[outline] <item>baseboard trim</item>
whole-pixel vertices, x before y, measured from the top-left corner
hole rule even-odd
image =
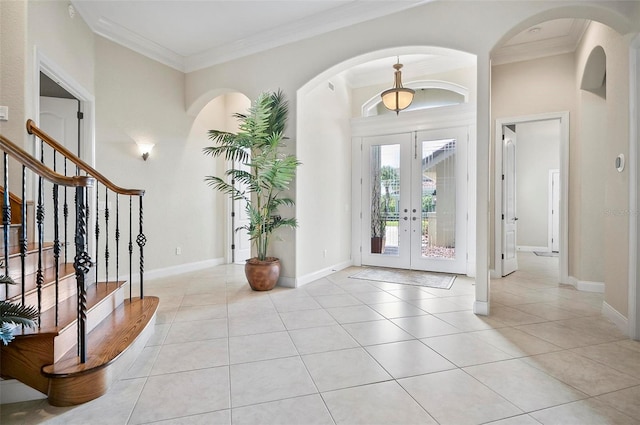
[[[629,325],[628,318],[623,315],[616,310],[607,303],[603,301],[602,310],[602,314],[614,323],[625,335],[629,335]]]
[[[605,288],[605,284],[602,282],[586,281],[582,281],[572,276],[568,276],[567,284],[572,286],[576,288],[577,290],[585,292],[604,293]]]
[[[333,273],[344,269],[352,265],[352,261],[348,260],[337,264],[303,276],[296,278],[296,288],[312,282],[319,279],[327,276]]]
[[[489,314],[489,302],[475,301],[473,306],[473,310],[474,314],[486,316],[490,315]]]
[[[153,279],[170,276],[196,271],[224,264],[226,263],[223,257],[214,259],[197,262],[183,264],[164,268],[145,271],[144,275],[145,279]],[[134,273],[133,281],[135,282],[139,281],[139,273]],[[124,276],[120,278],[123,280],[130,281],[129,276]]]
[[[581,291],[587,292],[604,293],[605,288],[605,284],[603,282],[583,281],[578,281],[577,284],[577,289]]]
[[[549,252],[550,250],[548,246],[517,246],[516,250],[519,251],[528,252],[532,252],[536,251],[541,252]]]

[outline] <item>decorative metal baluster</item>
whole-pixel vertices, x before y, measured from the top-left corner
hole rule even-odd
[[[132,296],[132,286],[133,282],[132,267],[133,249],[132,236],[133,232],[132,215],[132,196],[129,196],[129,230],[130,228],[129,237],[129,243],[128,247],[129,251],[129,282],[130,282],[129,286],[130,290],[129,297],[131,302]]]
[[[87,193],[87,189],[83,187],[76,187],[76,213],[75,240],[75,248],[76,254],[74,260],[74,266],[77,285],[78,307],[77,315],[78,339],[78,353],[81,363],[85,363],[87,355],[87,347],[86,343],[87,337],[87,331],[86,326],[87,314],[86,277],[91,265],[91,259],[86,249],[87,222],[86,221],[86,207],[85,202]]]
[[[22,189],[21,222],[20,245],[21,269],[21,303],[23,306],[26,304],[25,295],[26,288],[25,284],[26,280],[26,268],[27,246],[27,213],[26,190],[27,185],[26,170],[26,166],[22,165]]]
[[[54,238],[53,247],[54,259],[55,281],[55,325],[58,326],[59,320],[59,285],[60,281],[59,274],[60,270],[59,266],[60,250],[59,227],[59,186],[56,184],[53,185],[53,204],[54,226]],[[56,162],[56,150],[53,153],[53,167],[54,171],[57,171]]]
[[[65,185],[64,190],[64,201],[63,205],[64,227],[64,261],[66,265],[69,261],[68,260],[68,219],[69,213],[67,195],[67,191],[68,189]],[[67,159],[65,156],[64,161],[64,175],[67,176]]]
[[[99,243],[100,228],[99,219],[99,192],[97,184],[95,188],[96,196],[96,208],[95,231],[95,244],[96,248],[95,252],[96,256],[95,273],[95,278],[96,284],[99,280],[98,277],[98,272],[99,266],[98,268],[99,259],[98,255]],[[88,210],[88,204],[87,207]],[[87,216],[88,218],[88,213]]]
[[[109,279],[109,221],[109,216],[108,193],[108,189],[105,185],[105,245],[105,280],[108,285]]]
[[[116,251],[116,281],[120,281],[119,268],[119,262],[120,242],[120,238],[119,215],[119,195],[120,194],[116,193],[116,227],[115,231]]]
[[[3,154],[4,160],[4,191],[2,212],[2,216],[4,233],[3,237],[4,249],[4,272],[5,276],[9,277],[9,233],[11,221],[11,208],[9,198],[8,175],[9,177],[9,158],[6,152]],[[5,299],[9,299],[9,284],[5,282]]]
[[[136,241],[139,247],[140,255],[140,299],[144,298],[143,284],[144,278],[144,254],[143,250],[146,243],[146,238],[143,232],[143,197],[139,195],[139,233],[137,237]]]
[[[44,222],[45,210],[43,202],[44,180],[41,176],[38,179],[38,195],[36,211],[36,219],[38,231],[38,255],[36,279],[37,293],[37,305],[39,317],[41,316],[42,306],[42,286],[44,282],[43,266],[42,262],[43,256],[44,232]],[[41,158],[41,162],[44,163],[44,145],[42,140],[40,146]],[[41,325],[41,321],[39,321],[39,329]]]

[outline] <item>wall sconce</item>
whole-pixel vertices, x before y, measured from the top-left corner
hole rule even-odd
[[[143,159],[144,160],[146,161],[148,157],[154,146],[154,144],[152,143],[142,142],[138,142],[137,144],[140,152]]]

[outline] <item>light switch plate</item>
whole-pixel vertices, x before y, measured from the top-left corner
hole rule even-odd
[[[0,106],[0,120],[4,121],[8,121],[8,106]]]

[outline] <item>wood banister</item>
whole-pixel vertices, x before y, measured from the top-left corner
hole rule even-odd
[[[65,176],[58,173],[45,166],[39,161],[28,153],[0,134],[0,149],[7,153],[30,170],[57,185],[72,187],[92,187],[94,183],[95,179],[89,176]]]
[[[114,192],[122,195],[137,196],[142,196],[146,193],[144,190],[136,189],[128,189],[122,188],[114,184],[108,179],[65,147],[59,143],[45,132],[36,126],[33,120],[29,119],[26,124],[27,132],[37,136],[57,151],[63,154],[68,159],[81,169],[94,178],[99,182]]]

